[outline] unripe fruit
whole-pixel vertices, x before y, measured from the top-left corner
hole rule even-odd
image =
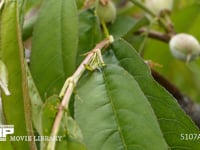
[[[107,23],[111,23],[109,22],[113,23],[116,18],[116,13],[117,15],[115,4],[110,0],[105,4],[103,4],[99,2],[97,6],[97,10],[96,8],[97,14],[101,20],[103,20]]]
[[[196,58],[200,53],[200,47],[199,43],[197,39],[191,35],[189,34],[181,33],[172,37],[169,43],[170,49],[172,53],[173,56],[178,59],[189,62],[190,61]]]
[[[145,0],[145,3],[146,7],[147,7],[153,11],[156,15],[158,15],[162,12],[160,11],[166,10],[171,11],[173,7],[173,0]]]

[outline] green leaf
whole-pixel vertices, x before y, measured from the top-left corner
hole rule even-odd
[[[85,0],[76,0],[76,1],[78,8],[82,8],[84,5]]]
[[[78,39],[78,15],[76,6],[76,2],[73,0],[45,0],[38,15],[38,19],[35,25],[33,36],[33,40],[31,60],[30,69],[34,80],[41,96],[43,100],[54,94],[58,94],[66,78],[70,76],[74,71],[76,64],[76,59]]]
[[[21,25],[20,21],[21,15],[19,11],[21,10],[20,7],[22,5],[21,1],[5,1],[1,16],[0,25],[0,56],[8,71],[8,88],[11,94],[10,96],[6,96],[3,92],[1,92],[3,104],[3,109],[6,121],[6,124],[14,125],[14,133],[10,136],[33,136],[33,134],[30,103],[28,93],[26,73],[24,63],[25,62],[21,37],[20,25]],[[35,147],[35,142],[30,142],[18,141],[16,142],[12,142],[13,149],[29,149],[31,147],[33,150]],[[11,149],[10,141],[5,142],[0,142],[1,149],[7,149],[7,148]],[[30,147],[29,146],[30,143]]]
[[[114,36],[115,37],[121,37],[128,33],[133,27],[136,23],[137,21],[131,17],[126,16],[123,16],[119,17],[115,20],[114,25],[113,23],[110,27],[109,25],[109,30],[110,34]]]
[[[181,133],[194,133],[199,134],[199,130],[194,124],[191,120],[180,107],[174,98],[163,88],[155,82],[151,76],[150,70],[140,57],[138,55],[134,48],[125,41],[121,39],[114,42],[112,46],[112,49],[117,59],[119,64],[129,72],[135,79],[143,92],[145,96],[149,101],[156,115],[160,125],[163,134],[168,144],[172,149],[174,148],[187,149],[198,150],[200,146],[200,142],[190,140],[190,141],[185,140],[181,140]]]
[[[78,66],[83,59],[84,58],[83,55],[84,54],[91,50],[95,45],[96,43],[100,41],[101,37],[102,37],[101,32],[99,21],[97,16],[95,16],[95,14],[94,9],[88,9],[80,12],[79,17],[79,42],[78,46],[77,61]]]
[[[137,83],[133,77],[127,71],[120,67],[116,65],[108,65],[100,72],[95,72],[91,74],[86,74],[82,79],[77,88],[77,93],[75,101],[75,119],[78,123],[83,133],[84,140],[89,150],[96,150],[100,149],[107,150],[161,150],[166,150],[169,148],[165,142],[155,116],[148,101],[139,87]]]

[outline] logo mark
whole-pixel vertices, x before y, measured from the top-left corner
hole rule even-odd
[[[0,125],[0,141],[6,141],[6,136],[10,134],[13,134],[14,132],[14,125]]]

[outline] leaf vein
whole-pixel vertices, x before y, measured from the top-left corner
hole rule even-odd
[[[117,123],[118,129],[119,134],[122,141],[122,143],[124,147],[125,150],[128,150],[126,144],[125,140],[123,136],[122,130],[120,126],[120,122],[117,116],[117,112],[115,111],[116,109],[114,104],[113,103],[114,100],[111,93],[110,94],[111,89],[109,87],[107,83],[108,83],[105,73],[103,71],[103,76],[105,83],[106,92],[107,92],[110,102],[114,115],[114,117]]]

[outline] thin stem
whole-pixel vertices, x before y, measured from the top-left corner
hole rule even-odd
[[[101,18],[101,22],[106,39],[107,38],[110,36],[108,29],[104,20],[102,19]]]
[[[164,34],[160,32],[151,30],[150,32],[149,30],[148,37],[162,41],[168,43],[170,39],[170,36],[168,34]],[[143,28],[139,30],[134,33],[134,34],[138,35],[139,33],[139,35],[147,32],[147,29]]]
[[[58,108],[58,111],[56,116],[55,119],[52,129],[51,134],[51,136],[56,136],[59,130],[61,122],[64,112],[64,111],[68,109],[69,102],[75,86],[80,78],[84,72],[86,70],[84,65],[89,63],[95,53],[96,49],[101,49],[107,45],[108,44],[112,42],[110,37],[105,39],[96,45],[94,49],[89,52],[86,57],[82,62],[75,72],[70,78],[71,79],[65,93],[61,103]],[[54,150],[56,143],[56,141],[50,141],[48,144],[47,149],[50,150]]]

